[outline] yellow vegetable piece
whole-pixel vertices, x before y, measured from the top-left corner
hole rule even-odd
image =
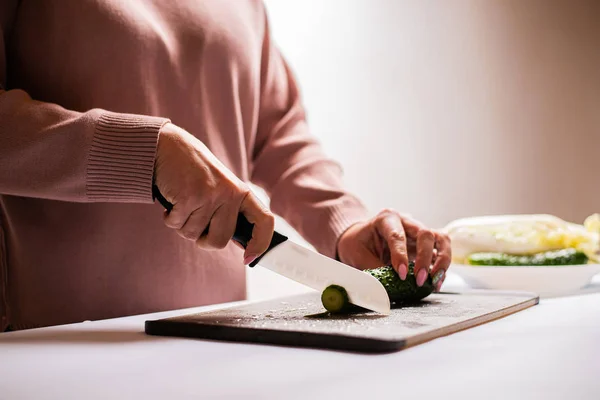
[[[583,252],[587,255],[591,262],[600,262],[600,214],[590,215],[583,224],[577,224],[565,221],[555,216],[544,214],[521,215],[498,215],[466,218],[454,221],[447,225],[445,229],[452,241],[453,262],[463,263],[470,254],[478,252],[496,252],[521,255],[533,254],[546,251],[573,248]]]

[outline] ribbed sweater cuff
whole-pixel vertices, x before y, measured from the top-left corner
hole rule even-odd
[[[152,203],[152,186],[156,153],[159,131],[170,120],[163,118],[105,112],[97,120],[93,139],[89,155],[87,174],[87,197],[91,201]]]

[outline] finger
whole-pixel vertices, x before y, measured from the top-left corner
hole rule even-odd
[[[175,204],[169,212],[165,211],[163,220],[167,227],[172,228],[176,230],[180,230],[186,223],[191,214],[189,210],[184,207],[180,204]]]
[[[435,263],[437,259],[438,255],[438,251],[436,247],[434,246],[432,258],[432,264],[436,265],[435,264]],[[434,232],[435,241],[437,246],[437,233]]]
[[[426,280],[429,274],[429,270],[433,261],[435,244],[435,237],[432,231],[428,229],[420,222],[409,216],[401,215],[404,228],[409,241],[414,241],[416,245],[415,251],[415,263],[414,272],[418,286],[422,286]]]
[[[407,239],[407,247],[409,258],[413,260],[416,258],[418,247],[417,239],[421,230],[427,230],[426,226],[417,220],[410,217],[405,214],[400,214],[400,215]]]
[[[385,241],[389,250],[392,267],[394,268],[402,280],[405,280],[408,273],[408,258],[406,241],[406,236],[400,215],[395,213],[386,213],[383,217],[376,220],[376,228]]]
[[[431,230],[423,229],[417,233],[417,248],[415,262],[414,273],[416,277],[416,282],[419,287],[423,285],[429,274],[429,269],[432,263],[433,251],[435,244],[435,236]]]
[[[226,247],[234,235],[236,226],[239,207],[239,203],[228,203],[222,205],[217,209],[208,223],[208,230],[207,234],[200,237],[196,240],[196,244],[200,247],[210,250],[211,249],[222,249]]]
[[[447,235],[436,232],[435,234],[437,254],[431,273],[433,283],[438,292],[445,278],[446,273],[451,263],[452,256],[451,251],[451,243],[450,239]]]
[[[254,225],[251,239],[248,243],[244,255],[244,263],[249,264],[257,257],[266,251],[271,241],[274,231],[275,220],[273,215],[250,190],[240,205],[240,210],[249,222]]]
[[[419,221],[405,214],[400,214],[403,226],[406,233],[407,237],[416,239],[418,235],[421,230],[427,230],[425,225]]]
[[[171,191],[169,187],[161,187],[159,189],[162,195],[171,205],[169,212],[165,208],[163,215],[163,220],[166,226],[170,228],[178,230],[185,224],[191,213],[191,207],[186,207],[183,203],[178,200],[177,196],[171,195]]]
[[[207,208],[201,207],[192,212],[189,217],[185,223],[181,228],[177,230],[177,233],[184,238],[189,240],[196,241],[203,233],[210,222],[211,214]]]

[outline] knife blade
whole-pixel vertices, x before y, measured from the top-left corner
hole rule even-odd
[[[275,230],[268,248],[265,252],[250,263],[249,267],[261,266],[289,279],[321,292],[328,286],[334,284],[344,287],[352,304],[386,315],[390,315],[390,302],[389,297],[384,287],[376,278],[369,274],[293,242],[286,236]],[[246,248],[248,242],[252,237],[253,226],[242,213],[239,212],[235,232],[232,239]],[[153,196],[168,212],[174,207],[162,196],[157,187],[153,184]]]

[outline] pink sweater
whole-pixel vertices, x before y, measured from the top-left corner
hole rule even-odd
[[[160,127],[168,120],[196,135],[238,176],[267,190],[273,211],[285,219],[320,252],[334,257],[336,238],[350,224],[368,215],[360,200],[343,189],[340,166],[327,157],[308,127],[295,80],[270,35],[265,11],[260,1],[220,0],[59,0],[2,0],[0,10],[0,328],[22,329],[167,310],[245,299],[246,289],[242,251],[232,244],[220,252],[203,252],[164,225],[161,205],[152,202],[151,187],[156,146]]]

